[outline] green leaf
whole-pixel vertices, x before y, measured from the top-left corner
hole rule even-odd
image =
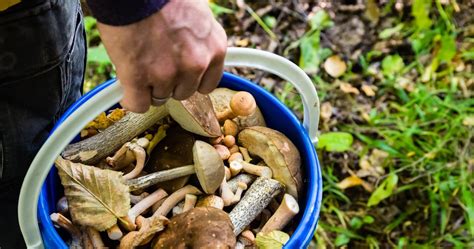
[[[273,249],[282,248],[290,238],[288,234],[284,233],[285,232],[275,230],[266,234],[258,233],[256,239],[256,243],[258,248],[263,249]]]
[[[399,73],[403,69],[405,65],[402,58],[397,54],[393,55],[390,55],[385,57],[382,62],[382,71],[385,76],[390,77],[395,77],[395,74]]]
[[[379,33],[379,38],[382,39],[387,39],[394,35],[398,33],[403,29],[404,25],[405,24],[401,23],[394,27],[388,28],[387,28],[383,30]]]
[[[319,138],[318,147],[316,148],[320,149],[324,149],[323,148],[330,152],[343,152],[345,151],[350,150],[353,142],[353,138],[351,134],[350,133],[342,132],[330,132],[328,133],[322,134]]]
[[[350,242],[350,237],[346,236],[348,235],[343,234],[339,234],[336,238],[334,244],[335,242],[335,246],[339,247],[345,245]]]
[[[319,10],[313,15],[309,21],[310,27],[311,27],[311,31],[320,30],[322,30],[328,27],[330,27],[335,24],[332,22],[328,13],[322,10]]]
[[[456,45],[455,36],[449,35],[443,35],[441,38],[441,45],[440,49],[437,54],[437,58],[442,62],[449,63],[453,59],[456,54]]]
[[[84,20],[84,27],[86,31],[87,32],[89,33],[94,28],[95,28],[97,21],[94,17],[90,16],[85,16],[83,20]]]
[[[465,206],[467,223],[466,225],[472,236],[474,237],[474,198],[472,193],[466,185],[467,184],[463,184],[462,189],[461,195],[461,199]]]
[[[103,231],[116,224],[118,219],[127,215],[130,208],[130,200],[129,187],[125,185],[122,176],[124,173],[110,170],[106,170],[69,161],[59,157],[55,162],[67,200],[72,220],[75,224],[93,227],[99,231]]]
[[[415,24],[417,29],[421,30],[423,29],[427,29],[432,25],[432,21],[429,17],[429,12],[431,7],[432,1],[433,0],[414,0],[412,6],[412,15],[415,19]]]
[[[215,3],[211,2],[208,2],[209,6],[214,16],[217,17],[223,14],[230,14],[234,13],[234,11],[230,9],[223,7]]]
[[[100,44],[100,45],[96,47],[88,48],[87,59],[88,62],[95,62],[99,64],[107,64],[111,63],[110,59],[104,46],[102,45],[104,44]]]
[[[372,194],[369,199],[367,205],[368,207],[376,205],[381,201],[391,196],[393,192],[393,191],[397,185],[398,181],[398,177],[395,173],[391,173],[380,185]]]
[[[361,228],[363,225],[363,220],[358,217],[353,217],[350,221],[350,225],[353,229],[357,230]]]

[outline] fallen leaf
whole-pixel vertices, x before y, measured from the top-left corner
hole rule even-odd
[[[289,235],[281,231],[276,230],[266,234],[258,233],[255,240],[258,248],[265,249],[273,249],[282,248],[286,243],[289,239]]]
[[[391,173],[380,185],[372,194],[369,199],[367,205],[368,207],[376,205],[381,201],[391,196],[393,192],[393,191],[396,187],[398,182],[398,177],[395,173]]]
[[[124,173],[110,170],[104,170],[94,167],[72,162],[59,157],[55,162],[64,190],[67,199],[72,220],[76,224],[92,227],[99,231],[103,231],[116,224],[118,219],[127,215],[130,208],[130,202],[129,187],[123,183],[122,174]]]
[[[342,82],[340,85],[340,89],[345,93],[353,93],[357,95],[361,94],[360,93],[358,89],[354,87],[350,84],[345,82]]]
[[[324,68],[327,73],[331,76],[335,78],[337,78],[344,74],[347,68],[347,67],[344,61],[337,55],[333,55],[326,59],[324,63]]]
[[[323,134],[319,137],[319,141],[317,147],[319,149],[323,149],[324,147],[327,151],[332,152],[343,152],[351,149],[351,147],[353,142],[353,138],[351,134],[350,133],[342,132],[328,132],[330,133],[325,133]]]
[[[328,120],[332,115],[333,108],[330,102],[324,102],[321,106],[321,110],[320,115],[323,120]]]
[[[462,122],[464,126],[474,126],[474,116],[467,116],[469,117],[465,117]]]
[[[107,115],[107,117],[108,119],[113,122],[116,122],[125,116],[126,113],[124,109],[118,108],[117,108]]]
[[[342,189],[346,189],[351,187],[358,186],[362,184],[363,180],[358,177],[354,175],[347,177],[335,185],[339,188]]]
[[[368,96],[373,97],[371,96],[375,96],[375,92],[373,88],[371,86],[364,84],[361,88],[364,93]]]

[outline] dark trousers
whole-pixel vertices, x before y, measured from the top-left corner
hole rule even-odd
[[[85,65],[86,42],[79,0],[28,0],[5,11],[0,13],[0,249],[16,249],[25,247],[18,225],[17,209],[18,197],[22,181],[34,156],[48,136],[49,132],[62,113],[76,100],[80,97]]]

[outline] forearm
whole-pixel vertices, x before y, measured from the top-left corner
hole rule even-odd
[[[163,8],[169,0],[87,0],[88,5],[94,16],[102,23],[115,26],[127,25],[141,20],[153,14]]]

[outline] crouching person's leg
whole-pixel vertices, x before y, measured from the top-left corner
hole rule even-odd
[[[79,1],[73,0],[30,0],[15,6],[4,12],[0,12],[0,211],[0,249],[25,248],[18,224],[17,209],[18,198],[22,182],[30,164],[36,153],[47,138],[50,130],[63,112],[80,96],[85,64],[85,40]]]

